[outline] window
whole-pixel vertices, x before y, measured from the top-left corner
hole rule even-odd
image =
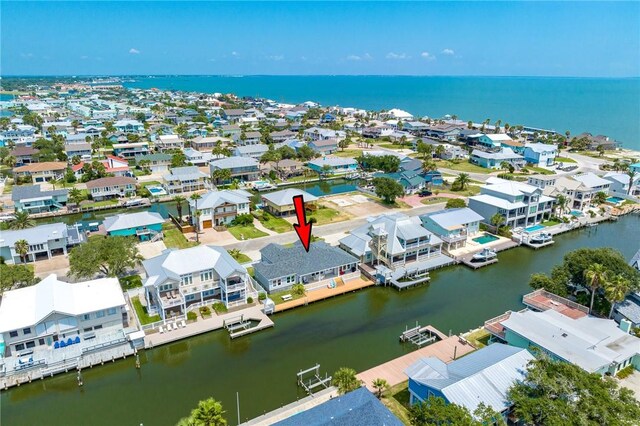
[[[31,329],[29,328],[24,328],[23,330],[23,334],[26,335],[31,334]]]
[[[213,270],[209,270],[205,271],[202,271],[200,275],[200,280],[203,281],[208,281],[213,280]]]
[[[112,315],[116,314],[116,308],[109,308],[107,312],[107,315]]]
[[[186,275],[183,275],[180,277],[181,281],[181,285],[188,285],[192,284],[192,275],[190,274]]]
[[[45,343],[45,339],[41,338],[39,340],[39,345],[44,345]]]
[[[96,325],[94,328],[94,330],[102,329],[102,325]]]
[[[10,337],[16,337],[18,336],[18,332],[16,331],[12,331],[9,333]]]
[[[89,328],[85,328],[84,327],[83,332],[88,332],[94,329],[91,327],[87,327]]]
[[[30,341],[26,343],[26,348],[33,348],[35,347],[35,343],[34,341]]]
[[[23,345],[22,343],[15,346],[16,351],[21,351],[25,349],[24,343]]]
[[[104,310],[100,310],[102,311],[97,311],[96,314],[96,318],[101,318],[105,316],[105,314]]]
[[[90,314],[84,314],[83,316],[83,320],[90,320],[91,316]]]

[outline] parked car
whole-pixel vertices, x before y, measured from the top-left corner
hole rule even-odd
[[[420,191],[419,194],[420,197],[424,197],[431,196],[432,194],[432,192],[428,190],[424,189]]]

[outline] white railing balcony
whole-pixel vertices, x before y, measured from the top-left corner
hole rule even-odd
[[[225,289],[227,293],[237,291],[246,289],[246,284],[243,282],[239,283],[225,286]]]
[[[467,233],[461,233],[463,234],[447,235],[443,235],[439,237],[444,241],[449,243],[463,241],[467,239]]]

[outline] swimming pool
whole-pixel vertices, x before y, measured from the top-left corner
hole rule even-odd
[[[540,230],[545,228],[545,226],[539,224],[537,225],[536,225],[525,228],[525,231],[530,233],[533,232]]]
[[[575,210],[573,210],[569,213],[573,216],[578,217],[583,216],[583,213],[581,211]]]
[[[626,200],[625,199],[618,197],[613,196],[607,198],[606,201],[610,203],[617,204],[622,202]]]
[[[474,238],[472,240],[480,244],[486,244],[499,239],[499,237],[486,233],[483,236]]]
[[[151,194],[158,196],[161,195],[165,195],[167,194],[163,187],[157,186],[148,186],[147,188]]]

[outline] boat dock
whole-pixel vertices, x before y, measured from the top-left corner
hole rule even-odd
[[[400,336],[400,341],[406,343],[411,343],[419,347],[433,343],[437,340],[442,340],[447,338],[448,336],[436,329],[431,325],[421,326],[416,322],[416,326],[410,329],[406,328],[404,332]]]
[[[454,360],[475,350],[473,346],[464,339],[458,336],[451,336],[439,341],[411,352],[365,371],[357,374],[357,378],[363,381],[369,390],[375,392],[372,382],[376,379],[381,378],[386,380],[391,387],[407,380],[407,375],[403,372],[418,359],[435,356],[447,364]]]
[[[551,240],[546,242],[537,244],[527,241],[523,241],[522,244],[535,250],[552,245],[556,242],[553,240]]]
[[[365,279],[359,277],[345,282],[343,285],[339,285],[333,288],[324,287],[314,290],[309,291],[302,297],[275,305],[274,313],[280,312],[297,307],[302,306],[339,295],[355,291],[375,285],[373,281]]]
[[[263,312],[260,305],[221,315],[213,315],[207,318],[200,318],[195,322],[187,323],[185,327],[175,329],[161,333],[157,329],[146,330],[147,334],[144,339],[146,349],[170,343],[190,337],[224,328],[228,330],[231,339],[247,335],[274,326],[274,322]]]
[[[473,256],[478,253],[485,249],[483,248],[474,252],[465,254],[457,259],[459,262],[475,270],[498,262],[498,258],[494,257],[483,262],[473,262]],[[497,253],[517,247],[521,244],[519,241],[508,240],[491,246],[489,247]]]

